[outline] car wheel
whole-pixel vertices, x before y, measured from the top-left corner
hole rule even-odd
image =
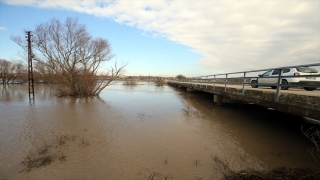
[[[252,80],[254,81],[251,81],[251,84],[252,88],[257,88],[259,86],[257,85],[252,85],[257,83],[257,81],[256,80]]]
[[[287,86],[283,86],[285,87],[281,87],[281,90],[288,90],[290,88]],[[288,80],[282,80],[282,84],[286,85],[290,84],[286,81]]]
[[[315,87],[304,87],[304,89],[308,91],[312,91],[318,89]]]
[[[276,89],[278,87],[276,86],[271,86],[272,89]]]

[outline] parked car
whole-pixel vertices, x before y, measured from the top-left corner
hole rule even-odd
[[[300,77],[298,76],[305,75],[318,75],[320,74],[316,69],[308,67],[295,67],[297,68],[283,69],[282,80],[281,84],[301,84],[304,89],[308,91],[312,91],[317,89],[317,87],[303,87],[303,85],[318,85],[319,88],[320,86],[320,77]],[[280,70],[276,69],[275,70],[271,70],[264,73],[257,78],[252,78],[250,82],[251,82],[251,87],[256,88],[259,86],[255,84],[257,83],[270,84],[270,86],[274,89],[276,89],[276,85],[277,83]],[[285,87],[281,87],[282,90],[286,90],[290,88],[286,85]],[[286,76],[296,76],[294,77],[284,77]],[[262,78],[264,77],[271,77],[269,78]]]

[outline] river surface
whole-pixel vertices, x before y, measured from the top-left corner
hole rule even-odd
[[[72,180],[89,179],[166,179],[219,179],[223,176],[224,168],[221,163],[235,171],[251,168],[268,170],[279,167],[292,167],[309,168],[320,170],[320,166],[316,162],[308,150],[313,148],[313,144],[301,133],[301,126],[309,127],[310,123],[302,118],[270,110],[250,104],[242,105],[219,105],[213,103],[211,94],[201,93],[189,93],[181,89],[169,86],[157,87],[150,83],[143,82],[135,86],[126,86],[119,83],[110,86],[101,92],[100,97],[90,98],[59,98],[54,95],[53,87],[40,84],[35,85],[35,101],[31,104],[28,98],[27,85],[0,85],[0,180],[23,179],[68,179]],[[29,168],[21,162],[31,158],[40,156],[42,147],[46,147],[45,153],[49,153],[53,158],[51,163],[42,166]]]

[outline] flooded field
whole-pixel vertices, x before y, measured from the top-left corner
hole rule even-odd
[[[268,170],[279,167],[290,167],[309,168],[320,170],[320,165],[316,163],[309,151],[314,145],[301,133],[301,125],[307,126],[311,124],[302,118],[268,110],[254,105],[228,106],[215,105],[212,100],[212,95],[203,93],[188,93],[180,89],[168,86],[158,87],[148,83],[141,83],[135,86],[126,86],[119,83],[108,87],[102,92],[99,98],[59,98],[55,96],[52,87],[39,84],[35,88],[35,102],[30,104],[26,85],[14,85],[0,86],[0,180],[11,179],[68,179],[72,180],[85,179],[184,179],[220,179],[223,175],[222,162],[234,171],[251,168]]]

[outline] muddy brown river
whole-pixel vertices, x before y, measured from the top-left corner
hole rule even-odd
[[[312,126],[312,121],[249,104],[243,105],[218,105],[213,103],[211,94],[201,93],[189,93],[181,89],[168,86],[158,87],[146,82],[142,82],[135,86],[126,86],[118,83],[108,87],[101,93],[99,98],[59,98],[54,95],[53,87],[37,84],[35,88],[35,103],[30,103],[28,98],[27,85],[0,85],[0,180],[41,179],[53,180],[62,179],[75,180],[108,179],[112,180],[147,179],[220,179],[223,175],[224,170],[220,162],[235,171],[251,168],[268,170],[279,167],[292,167],[309,168],[320,170],[320,165],[316,163],[309,151],[314,145],[301,133],[301,126]],[[36,159],[40,157],[47,159]]]

